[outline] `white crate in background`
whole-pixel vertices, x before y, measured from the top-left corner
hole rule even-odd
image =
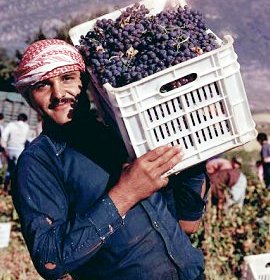
[[[106,111],[104,115],[109,115],[117,124],[131,158],[138,157],[150,150],[165,144],[181,145],[184,152],[184,159],[172,169],[169,174],[174,173],[228,150],[246,143],[256,137],[257,133],[250,111],[240,71],[240,67],[233,46],[233,38],[228,35],[220,42],[220,47],[214,50],[156,73],[133,83],[115,89],[109,84],[100,85],[89,68],[93,89],[95,99],[99,107]],[[93,28],[97,18],[70,29],[69,34],[74,45],[78,45],[80,36],[85,34]],[[193,75],[194,80],[187,84],[167,92],[162,90],[165,85],[188,75]],[[157,1],[142,1],[152,14],[160,12],[166,5],[160,5],[161,2],[168,4],[168,1],[161,1],[158,6],[154,6]],[[108,18],[115,19],[120,15],[120,11],[115,11],[97,19]]]
[[[270,253],[264,253],[266,254],[252,255],[244,257],[244,268],[242,280],[270,280]]]

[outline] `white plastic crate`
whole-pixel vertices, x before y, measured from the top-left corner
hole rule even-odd
[[[244,257],[244,269],[243,273],[242,280],[270,280],[270,253],[264,253],[266,254],[252,255]]]
[[[88,68],[94,89],[95,101],[104,109],[106,114],[116,121],[128,151],[131,158],[138,157],[155,148],[164,144],[181,145],[184,152],[184,159],[168,173],[174,173],[207,159],[215,155],[243,144],[255,138],[257,133],[250,111],[240,72],[240,66],[237,60],[237,56],[234,50],[232,37],[228,35],[220,43],[220,47],[217,49],[171,67],[135,82],[119,88],[114,88],[108,83],[101,86]],[[93,28],[97,19],[73,27],[69,33],[72,41],[75,45],[79,44],[79,38]],[[188,75],[192,75],[196,78],[192,82],[167,92],[162,92],[163,86]],[[142,1],[149,10],[152,15],[164,10],[169,1]],[[99,18],[107,18],[116,19],[120,14],[119,10]]]

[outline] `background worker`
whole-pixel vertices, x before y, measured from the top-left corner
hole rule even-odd
[[[257,140],[261,146],[261,151],[260,156],[261,154],[261,160],[263,168],[263,176],[266,188],[269,189],[270,189],[270,145],[268,142],[268,138],[266,133],[260,132],[262,133],[258,133],[257,138]]]
[[[234,157],[230,160],[222,158],[216,158],[208,161],[206,166],[209,176],[211,184],[211,191],[212,197],[214,204],[217,204],[218,208],[227,210],[230,207],[234,205],[243,206],[246,192],[247,185],[247,181],[246,177],[241,170],[242,165],[242,161],[240,157]]]
[[[13,173],[18,159],[20,155],[25,147],[26,142],[28,139],[30,128],[27,122],[28,118],[26,114],[21,113],[17,116],[17,120],[9,122],[4,128],[2,133],[1,142],[2,147],[5,149],[5,155],[7,159],[8,164],[4,182],[4,189],[9,192],[10,188],[10,179]]]
[[[4,127],[4,114],[2,113],[0,113],[0,168],[4,168],[3,167],[5,163],[5,159],[4,155],[3,151],[4,153],[4,148],[2,147],[1,140],[2,134]]]

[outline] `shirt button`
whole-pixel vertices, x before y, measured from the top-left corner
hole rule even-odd
[[[158,229],[159,227],[158,223],[155,221],[153,223],[155,228]]]

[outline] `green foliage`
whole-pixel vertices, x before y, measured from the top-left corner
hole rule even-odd
[[[6,168],[8,167],[5,166],[1,168],[0,169],[0,186],[3,184],[5,175],[6,173]]]
[[[254,155],[253,153],[248,153],[240,151],[242,158],[245,159],[243,168],[250,171],[246,173],[248,180],[248,186],[244,205],[242,209],[236,206],[232,207],[226,212],[221,211],[211,204],[211,199],[209,199],[206,215],[203,222],[203,225],[197,234],[192,237],[194,245],[202,248],[205,256],[206,270],[205,270],[207,280],[225,279],[224,280],[240,279],[243,265],[243,258],[245,255],[260,254],[270,251],[270,193],[259,180],[252,170],[249,164]],[[231,157],[229,152],[228,157]]]
[[[16,67],[18,62],[16,57],[11,57],[8,55],[6,50],[2,48],[0,48],[0,90],[3,91],[14,91],[15,89],[12,84],[13,80],[13,73]]]

